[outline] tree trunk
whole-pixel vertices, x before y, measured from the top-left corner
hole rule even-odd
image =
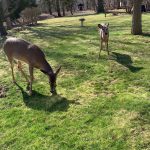
[[[3,8],[3,4],[1,0],[0,3],[0,36],[6,36],[7,34],[7,32],[4,26],[3,25],[4,17]]]
[[[96,2],[97,1],[93,0],[92,3],[93,10],[96,12],[97,10]]]
[[[53,15],[52,9],[50,4],[48,7],[49,14],[52,15]]]
[[[9,31],[12,27],[11,21],[9,17],[7,18],[6,19],[7,28]]]
[[[62,9],[63,9],[63,16],[65,16],[66,15],[64,6]]]
[[[3,27],[3,22],[0,21],[0,36],[6,36],[7,34],[7,32],[4,26]]]
[[[97,13],[104,13],[104,5],[103,0],[98,0],[97,5]]]
[[[46,2],[48,6],[48,10],[50,15],[53,15],[52,10],[52,4],[51,0],[46,0]]]
[[[65,5],[62,1],[62,8],[63,16],[65,16],[66,15],[65,10]]]
[[[50,15],[53,15],[52,10],[49,6],[48,10]]]
[[[142,19],[141,6],[142,0],[134,0],[133,3],[133,9],[132,24],[132,28],[131,33],[134,35],[141,35],[142,33]]]
[[[61,13],[60,4],[60,0],[56,0],[56,8],[58,16],[59,17],[61,17]]]
[[[71,15],[73,15],[73,7],[71,5],[70,10]]]
[[[120,9],[120,0],[117,0],[117,9]]]

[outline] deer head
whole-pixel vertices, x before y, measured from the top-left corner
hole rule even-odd
[[[57,94],[56,89],[57,83],[56,85],[57,76],[61,69],[61,66],[60,66],[55,73],[51,72],[48,73],[49,79],[49,83],[51,88],[50,91],[52,94]]]
[[[98,23],[98,28],[101,30],[102,34],[106,35],[105,36],[109,34],[109,23],[107,24],[103,24],[105,25],[99,24]]]

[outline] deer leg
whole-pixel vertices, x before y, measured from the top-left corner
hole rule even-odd
[[[25,73],[22,68],[22,65],[20,61],[18,61],[18,68],[21,73],[29,84],[29,81],[26,74]]]
[[[31,97],[32,93],[32,88],[33,76],[33,67],[29,65],[30,80],[29,90],[29,94]]]
[[[12,77],[13,83],[16,83],[14,75],[14,63],[13,59],[8,57],[8,59],[10,63],[11,71],[12,73]]]
[[[99,56],[100,59],[101,50],[103,49],[102,45],[103,47],[103,43],[101,39],[100,43],[100,47]]]
[[[13,83],[16,83],[14,75],[14,64],[12,60],[11,63],[10,61],[12,74]]]
[[[109,56],[108,44],[108,41],[107,43],[106,47],[107,45],[107,51]]]

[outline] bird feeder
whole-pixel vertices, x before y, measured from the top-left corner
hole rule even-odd
[[[81,27],[85,26],[83,24],[85,20],[86,19],[82,18],[78,20],[81,22]]]

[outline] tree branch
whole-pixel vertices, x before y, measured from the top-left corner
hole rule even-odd
[[[9,14],[4,14],[4,19],[5,19],[12,15],[17,8],[18,8],[19,4],[21,1],[22,0],[16,0],[15,5],[15,7],[9,12],[7,13]],[[8,9],[8,8],[7,7],[7,9]]]

